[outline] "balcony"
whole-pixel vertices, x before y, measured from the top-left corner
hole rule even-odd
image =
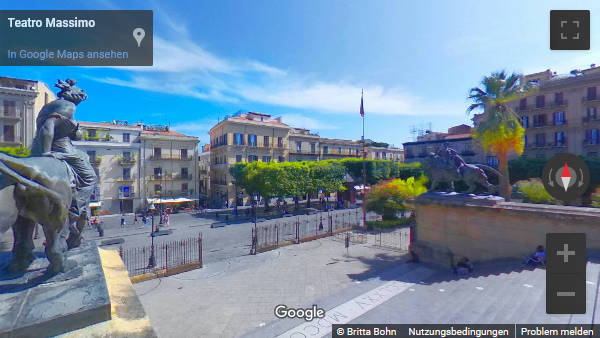
[[[119,195],[119,199],[133,199],[135,198],[135,194],[134,192],[124,193],[120,192]]]
[[[554,121],[552,125],[550,126],[566,126],[568,122],[567,120],[563,120],[561,121]]]
[[[108,132],[104,134],[100,134],[90,135],[89,131],[85,130],[87,131],[84,131],[83,140],[87,141],[96,142],[109,142],[114,139],[113,138]]]
[[[163,174],[161,175],[154,175],[150,176],[150,180],[153,181],[168,181],[172,180],[170,176],[171,175]]]
[[[10,108],[8,109],[1,109],[0,112],[0,119],[4,120],[13,121],[18,121],[21,119],[22,113],[21,109],[15,108]]]
[[[120,166],[130,166],[134,165],[137,161],[135,155],[133,156],[128,156],[130,157],[124,156],[126,157],[120,156],[118,156],[117,160]]]
[[[585,116],[587,117],[583,117],[582,120],[583,123],[588,123],[593,122],[600,121],[600,117],[594,116]]]
[[[90,162],[92,166],[96,167],[100,166],[100,165],[102,161],[102,157],[93,157],[95,158],[90,158]]]
[[[159,160],[174,161],[190,161],[194,159],[194,157],[190,155],[190,156],[183,157],[179,155],[153,155],[148,159],[159,161]]]
[[[135,180],[130,176],[128,177],[122,177],[117,179],[117,182],[123,183],[128,182],[132,182]]]
[[[600,102],[600,97],[596,96],[592,96],[588,97],[589,96],[585,96],[583,97],[582,98],[582,102],[585,103],[596,103]]]
[[[596,147],[600,145],[600,140],[586,139],[583,142],[583,146],[586,147]]]

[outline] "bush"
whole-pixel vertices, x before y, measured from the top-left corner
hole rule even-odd
[[[384,220],[392,220],[397,218],[397,212],[410,209],[411,201],[419,195],[428,191],[425,187],[426,179],[423,175],[421,178],[416,181],[413,176],[405,180],[397,179],[383,182],[373,186],[371,190],[367,195],[366,200],[366,209],[377,213],[383,216]]]
[[[30,149],[28,149],[22,146],[18,147],[0,147],[0,153],[4,153],[15,157],[29,157],[31,152],[30,153]]]
[[[537,178],[530,178],[530,179],[517,182],[517,186],[522,195],[525,202],[543,204],[560,204],[560,202],[552,197],[545,189],[541,180]]]

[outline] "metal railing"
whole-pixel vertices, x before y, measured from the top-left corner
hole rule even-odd
[[[390,230],[380,230],[365,232],[366,231],[356,230],[350,231],[346,233],[339,233],[335,235],[334,240],[344,241],[347,235],[351,243],[366,244],[378,247],[393,249],[404,251],[408,251],[412,241],[411,236],[411,227],[403,227]]]
[[[251,253],[254,254],[290,244],[299,243],[333,235],[337,233],[347,231],[360,225],[362,218],[362,209],[355,209],[341,212],[333,213],[322,212],[304,216],[299,216],[284,218],[274,223],[258,226],[252,229],[251,242],[252,246]]]
[[[184,265],[188,265],[197,264],[198,269],[202,267],[202,235],[201,232],[197,238],[189,238],[181,240],[171,241],[155,244],[154,247],[148,246],[124,249],[121,245],[119,249],[119,253],[129,273],[130,277],[154,272],[158,270],[164,270],[165,274],[168,274],[168,269],[172,270]],[[154,258],[152,262],[151,257],[154,252]]]

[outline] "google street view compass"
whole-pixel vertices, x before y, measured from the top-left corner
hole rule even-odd
[[[546,164],[543,170],[542,180],[545,188],[548,193],[555,198],[567,202],[572,201],[583,195],[588,188],[590,181],[590,176],[588,167],[582,159],[575,155],[567,153],[563,153],[554,156]]]

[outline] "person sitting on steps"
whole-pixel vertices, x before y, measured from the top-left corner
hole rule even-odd
[[[534,265],[532,266],[540,265],[545,268],[546,254],[546,253],[543,245],[538,245],[535,252],[525,261],[526,266],[527,265]]]

